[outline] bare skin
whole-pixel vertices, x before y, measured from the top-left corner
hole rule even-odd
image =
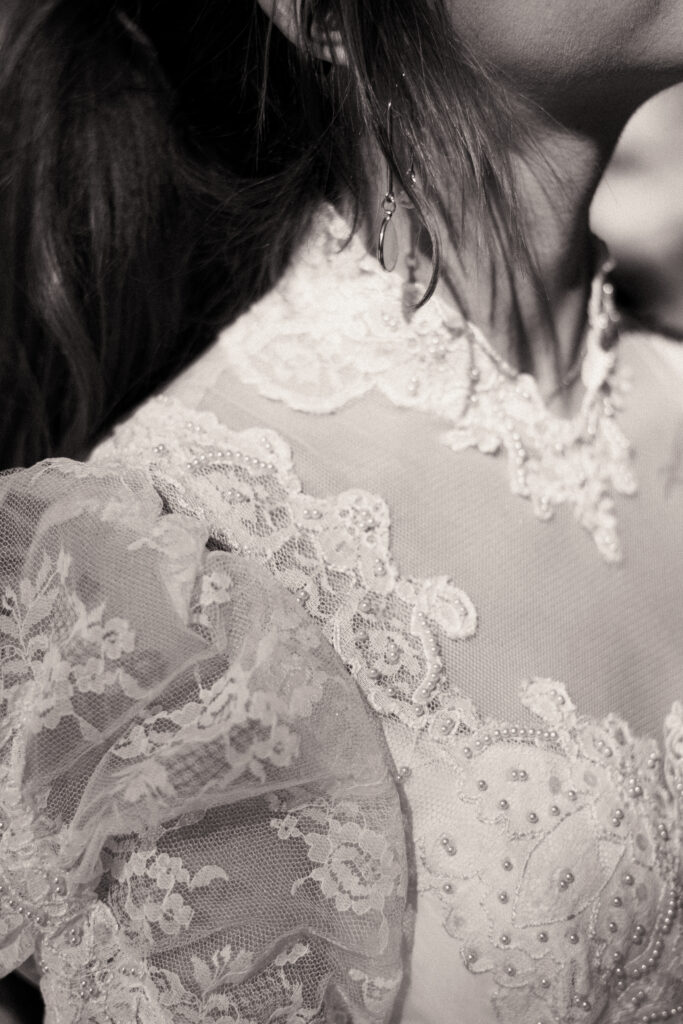
[[[496,67],[524,98],[522,116],[531,126],[536,153],[513,157],[517,183],[528,222],[527,236],[547,295],[542,296],[527,274],[514,268],[510,278],[503,253],[486,254],[474,236],[461,242],[456,252],[445,247],[444,260],[446,271],[439,287],[447,292],[449,279],[466,299],[469,314],[505,356],[517,349],[515,332],[523,333],[534,357],[532,369],[542,389],[559,412],[570,412],[578,397],[561,388],[561,381],[574,361],[584,330],[592,254],[588,217],[592,197],[622,129],[634,110],[652,94],[683,78],[683,6],[680,0],[613,0],[600,4],[589,0],[447,0],[454,24],[462,40]],[[296,0],[257,0],[282,32],[297,42]],[[320,58],[344,62],[343,40],[337,36],[331,53],[321,45]],[[375,224],[368,224],[368,239],[374,238]],[[546,344],[550,330],[553,345]]]
[[[656,92],[683,78],[683,8],[678,0],[620,0],[599,4],[590,0],[502,0],[449,0],[449,7],[459,34],[472,48],[492,62],[533,104],[523,114],[532,120],[532,132],[547,163],[545,167],[524,158],[516,159],[517,180],[529,221],[529,236],[553,314],[556,347],[551,351],[540,342],[548,327],[534,289],[525,277],[514,279],[514,289],[535,358],[534,372],[545,394],[552,394],[557,404],[571,405],[571,396],[554,390],[573,359],[584,326],[588,269],[592,263],[588,222],[591,199],[624,125],[638,106]],[[489,269],[470,251],[452,257],[461,274],[472,265],[480,267],[474,279],[463,280],[475,319],[501,347],[510,336],[512,294],[502,295],[492,311]]]
[[[669,332],[679,335],[683,333],[683,191],[681,187],[681,169],[683,165],[683,84],[663,92],[641,108],[630,122],[607,172],[600,185],[591,209],[592,222],[598,234],[607,238],[619,265],[619,278],[639,316]]]

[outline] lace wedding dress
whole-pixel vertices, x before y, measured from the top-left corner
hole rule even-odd
[[[106,1022],[399,1021],[403,1024],[630,1024],[683,1017],[683,360],[673,343],[630,330],[616,341],[609,283],[600,272],[594,283],[576,417],[551,415],[531,378],[513,373],[475,330],[436,298],[409,320],[402,315],[400,282],[382,272],[331,210],[322,210],[311,236],[278,286],[231,327],[165,394],[149,401],[82,465],[57,461],[5,478],[4,714],[1,855],[3,969],[36,955],[51,1020]]]

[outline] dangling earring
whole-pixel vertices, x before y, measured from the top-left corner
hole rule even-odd
[[[398,261],[398,240],[393,218],[399,205],[406,209],[410,209],[410,200],[404,195],[398,200],[395,192],[393,166],[388,160],[388,181],[387,190],[382,201],[383,218],[380,226],[377,250],[377,259],[384,270],[390,272],[394,270]],[[408,278],[403,287],[402,302],[404,316],[408,320],[412,317],[421,295],[421,289],[417,281],[416,270],[418,265],[417,250],[419,232],[415,226],[413,218],[409,218],[410,240],[410,248],[405,260],[408,273]],[[393,152],[393,104],[389,100],[387,107],[387,135],[390,153]],[[416,181],[413,157],[407,172],[407,178],[413,186]]]
[[[410,247],[405,259],[405,263],[407,270],[407,279],[403,285],[402,296],[402,306],[404,318],[409,321],[412,317],[421,298],[423,290],[417,281],[418,255],[418,247],[420,231],[413,217],[409,217]],[[411,159],[411,165],[408,172],[408,178],[413,186],[416,181],[414,163]]]
[[[392,219],[397,207],[394,191],[394,176],[392,163],[388,160],[388,183],[387,190],[382,201],[383,218],[380,226],[377,250],[377,258],[381,266],[385,271],[390,272],[394,270],[398,259],[398,244],[395,227],[392,223]],[[390,153],[392,148],[392,102],[389,100],[387,107],[387,135]]]

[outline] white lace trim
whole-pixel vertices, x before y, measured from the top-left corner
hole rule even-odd
[[[221,335],[219,346],[241,378],[267,396],[300,411],[326,414],[375,389],[397,405],[434,414],[451,424],[440,439],[455,451],[473,447],[487,454],[506,453],[512,492],[530,500],[537,517],[551,519],[556,507],[567,503],[608,562],[621,558],[613,495],[635,493],[630,446],[614,416],[628,387],[628,374],[617,369],[616,349],[602,347],[617,320],[603,268],[595,278],[591,295],[586,353],[580,374],[585,390],[579,414],[568,420],[550,414],[532,377],[509,370],[476,328],[462,320],[436,296],[407,323],[401,312],[401,280],[383,272],[355,237],[340,251],[350,229],[331,208],[323,208],[310,239],[278,286]]]
[[[222,426],[211,412],[191,412],[176,401],[165,397],[151,401],[94,454],[96,460],[124,453],[146,463],[153,459],[152,473],[159,490],[181,511],[207,517],[213,536],[231,550],[265,559],[270,569],[295,596],[321,628],[363,688],[375,712],[395,718],[412,729],[441,728],[443,715],[471,730],[481,722],[473,703],[447,680],[439,644],[474,636],[478,617],[470,597],[446,575],[419,580],[401,575],[389,549],[390,517],[385,501],[362,490],[348,490],[333,498],[321,499],[305,494],[294,471],[290,449],[276,431],[255,429],[235,433]]]

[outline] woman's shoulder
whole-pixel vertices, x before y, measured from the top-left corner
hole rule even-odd
[[[294,599],[251,561],[230,552],[207,549],[207,529],[198,517],[166,509],[148,473],[110,460],[91,465],[56,460],[0,476],[0,684],[3,707],[0,771],[1,974],[13,969],[34,953],[42,966],[45,1003],[66,1020],[77,1020],[87,997],[94,1020],[109,1013],[152,1020],[181,1004],[199,1019],[232,1008],[252,1020],[317,1013],[326,990],[359,1007],[364,1003],[360,978],[397,974],[405,867],[402,820],[382,739],[346,669]],[[341,843],[368,881],[351,893],[333,869],[334,849]],[[361,936],[351,962],[332,950],[350,926]]]

